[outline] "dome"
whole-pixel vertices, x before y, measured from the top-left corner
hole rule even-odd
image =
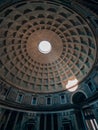
[[[81,16],[78,12],[70,8],[59,3],[55,4],[55,2],[45,1],[27,1],[21,2],[9,6],[0,12],[0,74],[1,78],[5,80],[8,83],[17,88],[28,92],[41,93],[47,93],[63,91],[75,87],[88,75],[92,68],[94,64],[96,56],[96,42],[94,34],[86,19]],[[46,41],[50,43],[50,47],[49,52],[44,53],[40,51],[39,46],[42,41]],[[69,81],[76,81],[75,83],[71,82],[68,87]]]

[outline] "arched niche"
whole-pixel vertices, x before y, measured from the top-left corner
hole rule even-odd
[[[80,104],[85,101],[86,97],[86,95],[82,92],[76,92],[72,97],[72,103],[76,104]]]

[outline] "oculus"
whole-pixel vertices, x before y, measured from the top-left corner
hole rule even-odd
[[[39,51],[44,54],[46,54],[50,53],[50,52],[52,48],[51,44],[49,43],[51,42],[45,41],[41,41],[38,46]]]

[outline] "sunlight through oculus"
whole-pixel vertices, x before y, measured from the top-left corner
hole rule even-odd
[[[39,44],[38,48],[41,53],[46,54],[50,53],[50,52],[52,48],[50,42],[46,41],[41,41]]]
[[[68,90],[68,91],[72,92],[76,90],[78,87],[78,85],[75,85],[79,82],[78,81],[77,79],[72,79],[74,80],[68,80],[68,82],[66,86],[66,87]],[[72,87],[73,86],[75,87]]]

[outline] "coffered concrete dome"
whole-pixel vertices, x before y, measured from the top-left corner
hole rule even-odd
[[[96,43],[94,35],[92,30],[86,20],[76,12],[72,9],[66,6],[59,3],[52,2],[46,1],[25,1],[23,2],[19,2],[15,4],[8,7],[0,12],[0,77],[13,86],[26,91],[31,92],[42,93],[57,92],[69,89],[68,87],[74,87],[86,77],[92,68],[95,61],[96,55]],[[43,42],[43,40],[46,47],[39,48],[41,42]],[[68,86],[69,81],[76,81]]]

